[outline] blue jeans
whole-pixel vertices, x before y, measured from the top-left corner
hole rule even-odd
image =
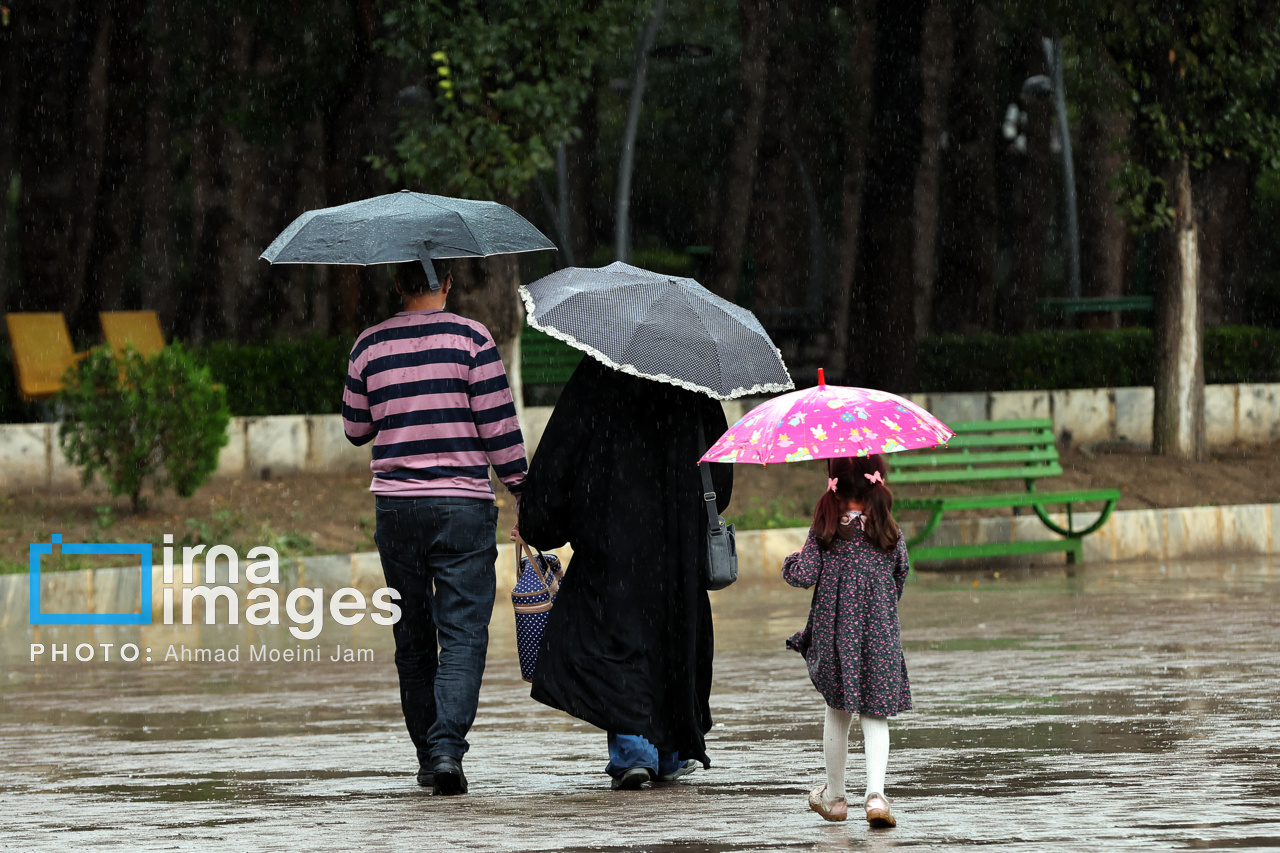
[[[674,772],[683,765],[677,752],[661,753],[652,743],[642,736],[608,733],[608,744],[610,759],[605,772],[617,779],[627,770],[636,767],[648,768],[654,776],[666,775]]]
[[[402,709],[420,764],[427,765],[431,758],[443,755],[461,759],[468,749],[466,736],[475,718],[488,644],[488,627],[494,606],[497,508],[493,501],[460,497],[404,498],[378,496],[376,500],[376,540],[387,585],[400,592],[401,619],[393,627]]]

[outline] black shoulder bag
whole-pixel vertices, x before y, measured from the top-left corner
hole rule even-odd
[[[708,590],[720,590],[734,583],[738,576],[738,565],[734,525],[726,525],[725,521],[717,512],[716,501],[717,497],[711,477],[708,463],[699,464],[708,521],[707,556],[702,585]],[[701,413],[698,412],[698,433],[699,445],[705,449],[710,446],[706,442]]]

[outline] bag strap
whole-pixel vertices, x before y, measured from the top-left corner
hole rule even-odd
[[[518,584],[521,564],[520,552],[527,556],[538,578],[548,593],[555,595],[559,586],[551,567],[543,565],[544,554],[538,549],[536,558],[530,545],[517,535],[517,582]]]
[[[709,529],[714,532],[718,532],[720,527],[720,521],[716,505],[717,497],[710,473],[709,463],[698,463],[701,474],[703,489],[703,499],[705,503],[708,516]],[[710,445],[706,441],[702,415],[699,408],[697,415],[698,444],[703,449],[699,456],[706,452]]]

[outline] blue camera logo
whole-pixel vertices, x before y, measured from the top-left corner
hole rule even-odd
[[[99,544],[71,543],[63,544],[61,534],[54,534],[49,544],[30,543],[30,625],[152,625],[152,545],[148,543],[117,543]],[[40,582],[41,560],[44,555],[52,555],[54,545],[59,545],[63,554],[72,555],[137,555],[141,565],[140,613],[77,614],[73,613],[43,613],[41,609],[41,586]]]

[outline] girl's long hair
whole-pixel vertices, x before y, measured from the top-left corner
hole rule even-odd
[[[845,501],[852,500],[862,505],[863,529],[868,539],[878,547],[887,552],[897,547],[901,534],[892,516],[893,494],[885,483],[887,466],[881,454],[867,456],[830,459],[828,465],[828,477],[836,479],[836,489],[826,491],[814,509],[813,530],[823,550],[828,549],[833,542]]]

